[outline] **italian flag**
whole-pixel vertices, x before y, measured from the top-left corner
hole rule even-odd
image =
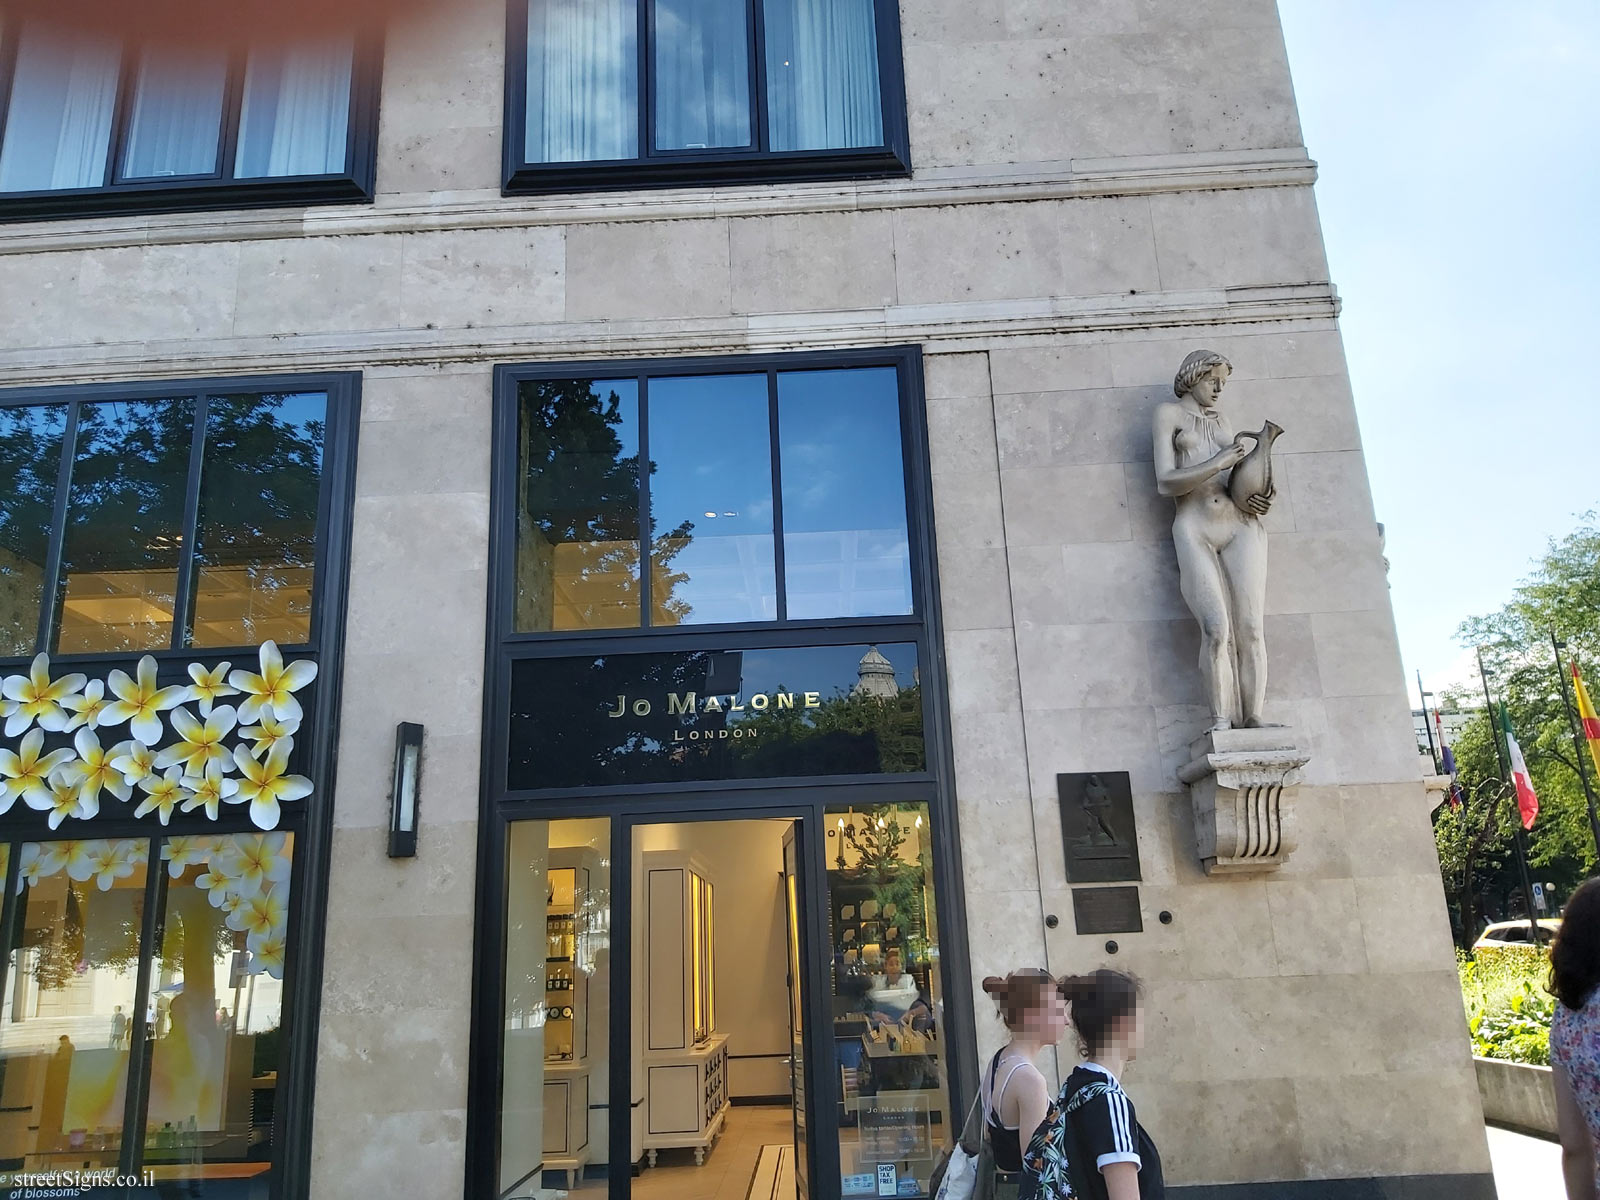
[[[1518,807],[1524,828],[1531,829],[1539,813],[1539,804],[1524,757],[1512,731],[1507,709],[1502,705],[1501,716],[1503,729],[1507,745],[1516,792]]]
[[[1583,734],[1592,759],[1600,773],[1600,719],[1591,700],[1578,669],[1575,660],[1571,665],[1571,670]]]

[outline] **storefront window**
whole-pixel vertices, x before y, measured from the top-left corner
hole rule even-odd
[[[605,1195],[609,1160],[609,991],[611,974],[610,820],[595,818],[514,822],[510,827],[507,862],[505,974],[498,1194],[506,1198],[541,1198],[560,1194]]]
[[[45,572],[54,514],[62,442],[67,422],[66,405],[38,406],[0,409],[0,496],[7,497],[0,509],[0,656],[22,656],[31,652],[37,637],[40,610],[46,592]]]
[[[843,370],[637,375],[631,379],[550,378],[518,381],[517,512],[514,627],[519,633],[696,625],[745,625],[859,617],[910,616],[913,612],[898,369],[880,366]],[[640,558],[652,565],[641,580]]]
[[[855,645],[523,659],[512,666],[508,786],[515,790],[695,780],[919,773],[927,769],[921,683],[914,643]]]
[[[894,1194],[927,1195],[930,1174],[957,1118],[950,1110],[937,916],[934,903],[933,850],[927,806],[921,803],[828,808],[828,876],[834,1056],[841,1084],[839,1113],[841,1170],[844,1197],[882,1195],[878,1184],[891,1172],[898,1188],[913,1180],[916,1186]]]

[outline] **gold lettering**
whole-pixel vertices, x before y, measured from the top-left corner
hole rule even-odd
[[[738,739],[745,737],[745,732],[742,727],[735,727],[732,732],[733,738]]]
[[[781,710],[784,709],[792,709],[794,706],[794,696],[790,693],[777,693],[777,708]]]
[[[721,728],[718,732],[717,736],[721,739],[727,739],[730,735],[730,731],[726,728]]]
[[[634,702],[633,707],[634,714],[638,716],[646,716],[650,714],[652,710],[652,703],[647,699],[639,699]]]
[[[808,691],[804,695],[804,703],[806,708],[816,708],[820,707],[820,693]]]
[[[676,743],[680,743],[685,740],[682,736],[682,730],[674,730],[672,741]]]
[[[700,730],[691,730],[689,734],[689,741],[700,740],[701,735]]]
[[[739,698],[736,694],[735,696],[730,697],[731,705],[731,711],[739,712],[744,710],[744,705],[739,702]]]
[[[619,695],[617,707],[615,711],[610,711],[607,715],[611,718],[619,718],[626,714],[626,699],[625,695]]]
[[[668,700],[668,715],[694,714],[697,703],[697,692],[691,691],[683,694],[675,693],[669,693]]]
[[[769,702],[769,697],[765,694],[756,694],[750,698],[750,707],[756,711],[764,711],[768,708]]]
[[[722,705],[717,696],[708,696],[705,702],[703,712],[719,712],[723,711]]]

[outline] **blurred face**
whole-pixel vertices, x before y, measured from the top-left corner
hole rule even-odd
[[[887,973],[891,978],[899,975],[901,971],[901,956],[897,953],[890,953],[886,958],[885,968]]]
[[[1132,1012],[1118,1022],[1116,1035],[1123,1045],[1126,1058],[1131,1062],[1136,1058],[1143,1043],[1144,1027],[1142,1017],[1142,1006],[1136,1006]]]
[[[1057,989],[1052,985],[1040,989],[1034,1001],[1026,1006],[1021,1013],[1020,1024],[1015,1032],[1034,1038],[1045,1044],[1053,1044],[1062,1038],[1068,1026],[1068,1005]]]

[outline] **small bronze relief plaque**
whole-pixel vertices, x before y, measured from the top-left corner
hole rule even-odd
[[[1072,892],[1076,933],[1096,935],[1141,932],[1143,928],[1137,886],[1078,888]]]
[[[1125,772],[1058,773],[1057,782],[1062,825],[1067,879],[1070,883],[1138,882],[1141,876],[1129,773]]]

